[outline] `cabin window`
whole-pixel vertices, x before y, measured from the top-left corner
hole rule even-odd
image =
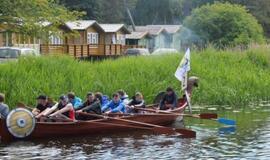
[[[116,44],[116,37],[114,33],[112,36],[112,44]]]
[[[63,44],[63,40],[58,36],[55,35],[51,35],[50,38],[50,44],[54,44],[57,45]]]
[[[126,40],[125,35],[119,34],[118,34],[117,37],[117,44],[120,44],[125,45],[125,38]]]
[[[98,44],[99,37],[98,33],[96,33],[88,32],[87,35],[87,43],[90,44]]]

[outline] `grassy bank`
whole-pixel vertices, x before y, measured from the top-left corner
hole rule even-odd
[[[14,62],[0,65],[0,92],[4,92],[7,97],[7,103],[13,106],[20,100],[28,104],[34,104],[36,95],[43,93],[49,95],[55,99],[60,95],[69,91],[73,91],[83,98],[88,91],[100,91],[109,95],[121,88],[127,91],[130,96],[137,91],[142,91],[148,103],[151,103],[157,92],[164,90],[167,86],[171,86],[179,90],[180,86],[174,75],[176,69],[182,56],[183,55],[166,55],[164,56],[155,56],[133,57],[121,58],[117,60],[107,60],[100,62],[80,62],[67,57],[52,57],[24,58],[20,59],[18,63]],[[245,105],[252,101],[267,100],[270,96],[270,57],[267,53],[267,49],[254,49],[243,52],[233,51],[217,51],[213,49],[208,49],[202,52],[192,52],[192,70],[190,74],[200,77],[200,85],[193,95],[193,103],[199,104],[240,105]]]

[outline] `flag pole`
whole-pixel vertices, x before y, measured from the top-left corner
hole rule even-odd
[[[179,65],[175,73],[175,77],[180,81],[181,81],[182,85],[182,90],[186,96],[186,98],[188,105],[190,114],[192,114],[192,108],[191,106],[189,94],[187,90],[188,88],[188,73],[191,69],[190,64],[190,51],[189,47],[186,51],[186,52]]]
[[[184,82],[182,82],[182,89],[184,92],[184,93],[186,96],[187,104],[188,102],[189,113],[192,114],[192,108],[190,100],[190,98],[189,94],[187,90],[188,80],[188,72],[186,72],[184,80]]]

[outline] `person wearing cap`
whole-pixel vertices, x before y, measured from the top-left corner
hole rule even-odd
[[[32,113],[36,116],[37,116],[42,113],[49,108],[50,108],[54,105],[50,103],[49,104],[48,99],[46,95],[39,95],[37,98],[37,103],[36,107],[32,110]]]
[[[9,113],[9,108],[7,104],[4,104],[5,99],[5,95],[2,93],[0,93],[0,118],[4,118],[5,119]]]
[[[138,109],[137,111],[136,108],[145,108],[145,101],[144,101],[142,93],[138,92],[134,95],[136,96],[133,96],[131,101],[126,105],[127,107],[127,112],[130,113],[138,113]]]
[[[68,97],[64,95],[63,95],[59,97],[59,102],[54,105],[54,106],[47,110],[46,109],[44,113],[38,115],[37,118],[41,118],[39,117],[44,116],[46,117],[48,116],[50,117],[54,117],[66,119],[75,120],[75,112],[73,106],[69,101]]]
[[[69,92],[67,95],[68,98],[70,103],[72,104],[75,110],[76,110],[82,105],[82,101],[79,97],[75,96],[75,93],[73,92]]]
[[[166,93],[161,100],[159,105],[159,109],[162,110],[166,110],[171,109],[171,110],[177,107],[177,105],[178,99],[176,94],[174,90],[170,87],[169,86],[166,90]]]
[[[57,111],[49,115],[49,117],[57,117],[67,119],[75,120],[75,111],[73,106],[71,102],[70,104],[68,97],[64,95],[63,95],[59,98],[59,102],[56,109],[57,109]]]
[[[113,95],[113,99],[106,105],[102,107],[102,112],[111,113],[125,113],[126,111],[125,105],[124,104],[120,98],[120,95],[118,93],[114,93]]]

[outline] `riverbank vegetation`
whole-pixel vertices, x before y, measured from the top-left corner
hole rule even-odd
[[[4,64],[0,64],[0,92],[4,92],[7,97],[7,103],[14,107],[17,102],[23,102],[34,105],[37,95],[42,94],[46,94],[55,99],[60,95],[69,91],[73,91],[83,98],[88,91],[100,91],[106,94],[110,95],[115,91],[119,89],[125,89],[130,96],[137,91],[141,91],[148,103],[151,103],[157,93],[164,90],[168,86],[172,86],[180,93],[180,82],[174,77],[174,73],[183,55],[177,54],[174,55],[155,56],[125,57],[114,60],[106,60],[99,62],[91,62],[75,60],[69,57],[37,57],[22,58],[17,62],[12,62]],[[268,47],[260,47],[243,51],[234,51],[228,50],[224,51],[220,51],[210,48],[203,51],[192,51],[191,65],[192,69],[190,75],[197,76],[200,78],[199,88],[194,91],[192,104],[240,105],[246,105],[252,102],[257,102],[269,99],[270,87],[270,56],[267,51]]]

